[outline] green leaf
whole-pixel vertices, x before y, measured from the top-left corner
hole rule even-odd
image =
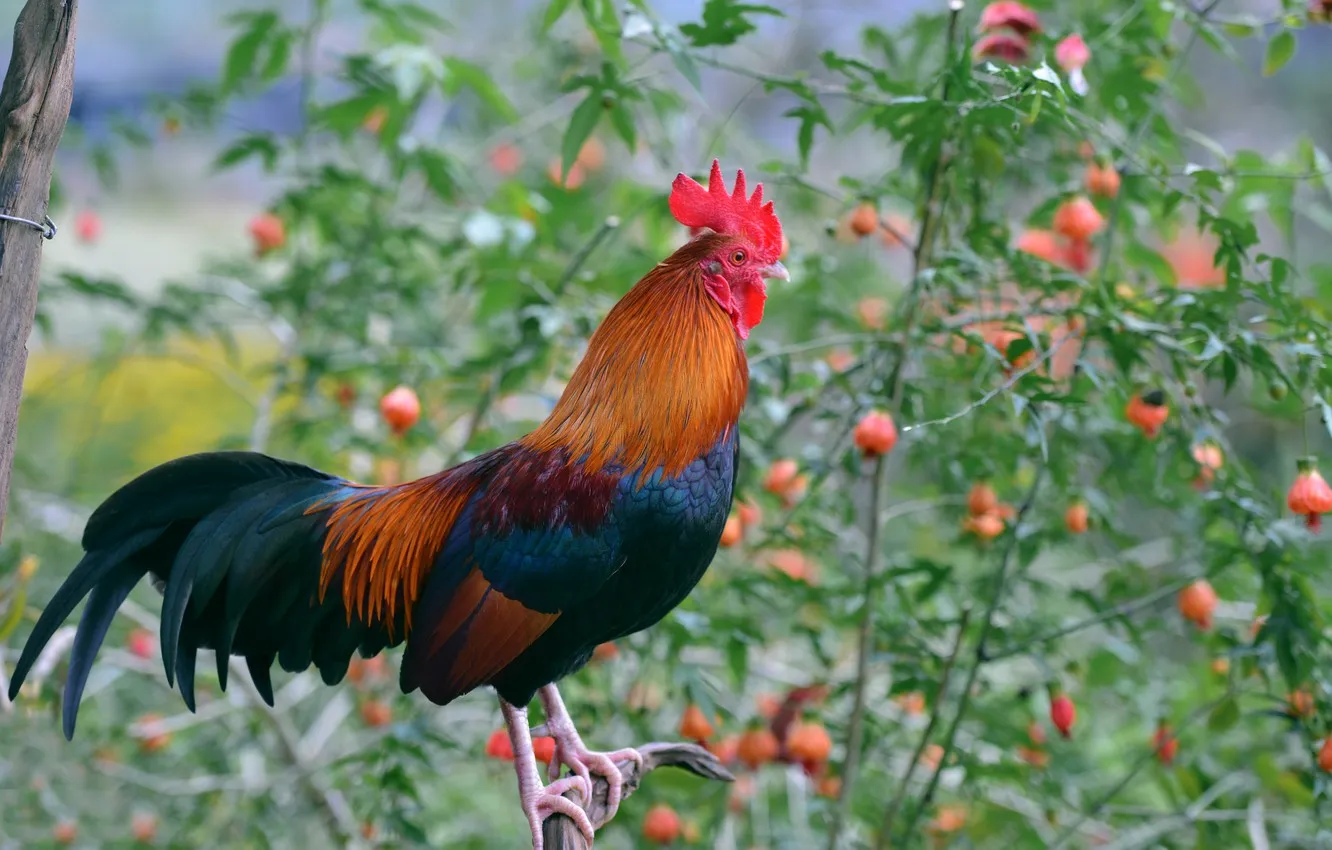
[[[289,63],[296,34],[288,30],[282,30],[271,39],[263,65],[259,72],[260,79],[266,82],[274,81],[286,73]]]
[[[252,134],[242,138],[221,152],[213,164],[215,169],[224,170],[254,157],[261,158],[265,170],[272,170],[280,153],[279,146],[275,138],[268,134]]]
[[[595,129],[604,111],[601,92],[592,89],[586,98],[575,108],[561,143],[561,178],[566,177],[584,144]]]
[[[237,21],[248,21],[248,25],[230,46],[225,59],[220,87],[225,91],[236,91],[244,81],[253,75],[259,53],[280,20],[275,12],[266,11],[237,16]]]
[[[1225,699],[1210,712],[1207,723],[1209,729],[1213,731],[1224,731],[1234,726],[1240,720],[1240,712],[1237,700],[1232,696]]]
[[[1282,30],[1273,37],[1268,43],[1262,67],[1263,76],[1271,76],[1275,74],[1291,60],[1296,52],[1297,43],[1294,34],[1288,30]]]
[[[462,85],[470,88],[499,117],[506,122],[514,122],[518,116],[517,110],[487,72],[482,67],[458,58],[451,57],[445,59],[446,76],[441,82],[447,93],[454,94]]]
[[[733,44],[743,36],[757,29],[757,25],[748,20],[749,15],[769,15],[779,17],[785,16],[781,10],[768,5],[740,3],[733,0],[707,0],[703,10],[701,24],[688,23],[680,25],[679,30],[695,47],[724,46]]]
[[[702,94],[701,77],[697,65],[690,54],[672,39],[667,41],[667,50],[675,66],[695,90]]]
[[[613,127],[631,152],[635,149],[637,140],[636,129],[633,112],[622,102],[617,101],[609,112],[609,117]]]
[[[565,14],[572,4],[572,0],[552,0],[546,10],[541,23],[540,32],[544,34]]]

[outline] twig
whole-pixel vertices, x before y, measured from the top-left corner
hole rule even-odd
[[[660,767],[677,767],[706,779],[728,782],[734,781],[734,777],[713,754],[698,745],[686,743],[650,743],[637,748],[643,759],[642,769],[629,760],[615,763],[623,779],[623,798],[626,798],[638,788],[646,774]],[[589,846],[579,830],[567,816],[555,815],[545,822],[543,835],[546,850],[588,850]],[[583,807],[593,823],[602,822],[608,811],[607,804],[609,785],[604,778],[594,777],[592,801]],[[581,800],[576,791],[571,790],[563,796],[581,804]]]
[[[13,711],[13,704],[8,697],[8,689],[9,685],[7,676],[4,665],[5,659],[5,647],[0,646],[0,712],[9,713]]]
[[[1152,746],[1142,753],[1126,773],[1116,784],[1082,812],[1075,821],[1063,830],[1051,846],[1051,850],[1059,850],[1069,844],[1085,822],[1099,812],[1140,774],[1143,769],[1157,759],[1156,747]],[[1200,718],[1208,714],[1224,701],[1235,697],[1234,692],[1228,691],[1224,695],[1194,710],[1179,727],[1183,728],[1190,726]],[[1195,810],[1200,811],[1198,804],[1209,796],[1206,794],[1188,808],[1185,814]]]
[[[1010,657],[1024,652],[1033,646],[1054,640],[1110,620],[1129,615],[1150,607],[1162,599],[1177,593],[1180,589],[1195,579],[1189,578],[1168,585],[1138,599],[1123,603],[1092,616],[1060,628],[1054,629],[1015,643],[994,652],[984,654],[983,661],[990,662]]]
[[[964,642],[972,610],[966,607],[959,618],[957,635],[952,649],[940,674],[940,681],[934,697],[931,713],[927,724],[915,749],[896,793],[886,808],[874,846],[876,850],[886,850],[893,823],[906,797],[915,768],[919,762],[942,715],[942,707],[949,687],[952,671]]]
[[[886,459],[881,456],[876,460],[871,482],[868,540],[864,568],[863,601],[858,633],[856,672],[847,736],[847,748],[843,774],[843,783],[834,807],[826,845],[829,850],[836,849],[848,816],[856,780],[863,740],[870,655],[873,649],[874,613],[878,605],[875,576],[878,553],[878,544],[882,521],[879,508]],[[915,322],[924,280],[924,270],[930,261],[937,216],[941,213],[938,198],[946,163],[942,141],[937,156],[928,174],[921,209],[920,233],[913,251],[913,273],[902,320],[903,336],[896,365],[890,379],[890,408],[900,420],[905,383],[904,379],[910,332]],[[964,0],[950,0],[947,39],[948,66],[951,70],[960,13],[965,5]],[[940,98],[947,101],[952,75],[946,72]],[[850,430],[849,426],[838,439],[839,444]]]
[[[571,260],[551,291],[557,298],[563,294],[568,285],[579,272],[593,253],[604,241],[609,235],[621,225],[621,220],[619,216],[611,215],[606,218],[598,229]]]
[[[904,426],[900,430],[903,435],[923,428],[947,425],[968,415],[1011,389],[1024,377],[1039,368],[1057,354],[1065,343],[1079,337],[1075,333],[1063,337],[1040,356],[1023,368],[1014,372],[1006,381],[954,413],[944,417]]]
[[[869,660],[872,653],[874,637],[874,612],[876,601],[873,591],[879,553],[879,539],[883,523],[880,508],[886,462],[886,456],[881,455],[875,460],[870,482],[870,493],[867,517],[868,529],[864,562],[863,606],[858,627],[858,640],[856,672],[843,773],[843,783],[829,832],[828,850],[835,848],[849,807],[850,791],[856,778],[863,740],[865,697],[869,675]]]
[[[76,629],[72,626],[64,626],[57,630],[40,654],[31,669],[26,681],[28,686],[35,691],[40,689],[42,682],[51,674],[63,655],[68,651],[74,640]]]
[[[957,710],[950,724],[942,745],[943,750],[920,802],[913,810],[905,828],[905,835],[911,836],[920,817],[930,803],[949,755],[953,750],[958,730],[969,708],[973,689],[984,661],[985,647],[993,625],[993,621],[1003,597],[1012,560],[1018,544],[1020,527],[1033,505],[1047,471],[1046,463],[1037,468],[1030,488],[1018,509],[1003,552],[994,582],[994,588],[984,613],[978,638],[975,659],[971,664],[959,698]]]

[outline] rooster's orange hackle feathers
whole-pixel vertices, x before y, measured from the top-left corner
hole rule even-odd
[[[629,469],[663,467],[665,476],[675,475],[716,443],[718,435],[735,424],[749,388],[747,361],[730,322],[706,293],[698,265],[723,237],[707,234],[687,244],[656,267],[615,306],[589,341],[587,352],[548,419],[520,443],[539,452],[566,449],[571,463],[580,463],[591,473],[614,463]]]

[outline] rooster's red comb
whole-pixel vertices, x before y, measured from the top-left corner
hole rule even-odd
[[[707,228],[722,234],[747,236],[761,255],[757,258],[765,264],[779,260],[783,238],[781,225],[774,211],[772,202],[764,203],[762,184],[757,184],[752,197],[747,197],[744,171],[738,169],[733,193],[727,191],[718,161],[714,159],[707,190],[682,172],[675,178],[669,200],[670,209],[678,222],[690,228]]]

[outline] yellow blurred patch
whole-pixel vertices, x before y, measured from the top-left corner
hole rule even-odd
[[[185,454],[214,449],[225,439],[248,433],[255,414],[254,406],[271,377],[263,367],[273,361],[277,346],[267,339],[238,339],[234,362],[217,342],[184,340],[172,342],[159,353],[132,353],[110,357],[60,350],[43,350],[32,353],[25,378],[25,421],[48,423],[54,419],[59,439],[72,440],[74,449],[100,443],[98,435],[113,432],[118,438],[106,441],[105,450],[128,450],[127,458],[135,468],[145,468]],[[28,420],[29,407],[35,416]]]

